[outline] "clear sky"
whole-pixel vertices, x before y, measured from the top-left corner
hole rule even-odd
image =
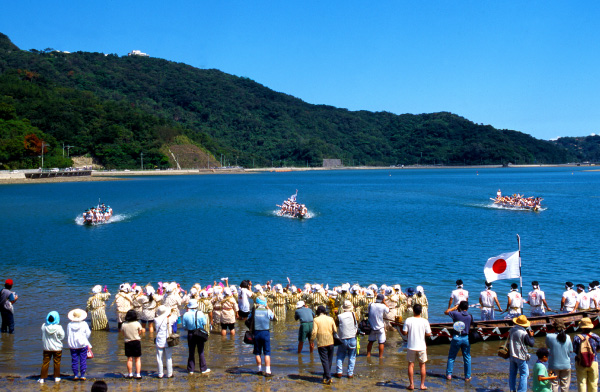
[[[478,123],[489,124],[500,129],[515,129],[541,139],[551,139],[560,136],[583,136],[600,132],[600,2],[596,1],[308,1],[155,1],[60,1],[3,1],[0,10],[0,30],[22,49],[105,52],[125,55],[135,48],[153,56],[202,68],[215,68],[235,75],[247,77],[275,90],[295,96],[309,103],[330,105],[351,110],[387,111],[398,114],[449,111]]]

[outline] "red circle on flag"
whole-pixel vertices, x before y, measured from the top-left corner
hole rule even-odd
[[[507,266],[507,262],[503,259],[499,259],[495,261],[492,267],[493,272],[497,274],[500,274],[506,271]]]

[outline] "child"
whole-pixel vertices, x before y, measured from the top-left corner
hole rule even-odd
[[[54,372],[55,382],[60,382],[60,367],[63,345],[62,341],[65,337],[65,333],[62,327],[59,323],[60,319],[59,315],[56,311],[52,311],[47,315],[46,322],[41,326],[43,345],[43,361],[39,383],[44,383],[45,378],[47,378],[50,361],[53,358],[54,366]]]
[[[533,369],[533,384],[532,388],[533,392],[552,392],[550,380],[556,379],[558,377],[555,375],[549,376],[546,363],[547,363],[549,354],[549,350],[546,348],[539,348],[536,353],[538,359]]]
[[[122,326],[122,331],[124,336],[125,354],[127,358],[127,366],[128,374],[125,378],[134,378],[133,373],[133,361],[135,357],[136,372],[135,379],[141,379],[141,339],[139,334],[145,332],[145,330],[137,319],[137,312],[132,309],[126,313],[125,322]]]

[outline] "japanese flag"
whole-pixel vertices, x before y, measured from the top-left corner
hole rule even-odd
[[[498,280],[505,279],[520,278],[519,251],[514,252],[504,253],[498,256],[489,258],[485,265],[484,272],[487,281],[492,282]]]

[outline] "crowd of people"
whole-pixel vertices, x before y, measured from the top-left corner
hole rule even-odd
[[[319,284],[306,284],[299,288],[287,282],[286,286],[270,282],[260,285],[244,279],[239,286],[230,285],[226,277],[220,281],[204,287],[197,283],[186,292],[176,282],[160,283],[156,289],[151,285],[121,284],[114,300],[118,329],[123,335],[127,371],[125,378],[141,379],[142,336],[147,332],[154,337],[158,378],[173,377],[172,348],[179,340],[178,328],[187,332],[188,353],[187,372],[194,374],[198,354],[200,374],[210,373],[204,353],[204,345],[212,332],[235,337],[237,320],[243,320],[248,328],[243,341],[253,345],[258,374],[268,377],[272,376],[270,333],[272,323],[285,319],[288,311],[298,323],[298,354],[302,351],[307,340],[312,354],[315,344],[323,367],[323,384],[331,384],[334,377],[341,378],[347,357],[346,376],[353,379],[360,334],[368,337],[366,355],[370,356],[374,345],[382,358],[386,339],[386,332],[402,321],[401,333],[406,336],[409,384],[409,389],[414,389],[414,365],[418,360],[421,378],[420,389],[426,389],[427,337],[433,333],[427,318],[427,298],[421,286],[403,291],[399,285],[366,286],[343,284],[332,288]],[[87,358],[94,357],[89,339],[92,331],[108,329],[107,304],[111,297],[106,286],[95,285],[84,309],[72,309],[67,316],[69,320],[66,333],[60,323],[60,315],[55,311],[49,312],[42,327],[43,359],[40,382],[47,378],[51,360],[54,364],[54,379],[59,382],[63,341],[66,336],[71,355],[73,380],[86,380]],[[580,333],[571,341],[561,320],[555,320],[553,327],[558,332],[547,334],[545,347],[537,351],[538,360],[533,368],[535,391],[549,391],[552,384],[555,391],[568,391],[571,376],[570,355],[576,353],[576,370],[579,391],[592,391],[598,380],[598,367],[596,355],[600,340],[591,330],[594,326],[588,317],[579,322]],[[531,323],[523,313],[523,305],[530,305],[530,316],[540,316],[551,310],[537,280],[533,282],[526,301],[513,283],[507,296],[507,305],[503,310],[491,283],[485,281],[485,289],[478,294],[482,320],[494,320],[494,307],[514,323],[505,346],[509,363],[509,390],[527,390],[529,353],[527,347],[533,347],[533,331],[527,330]],[[469,294],[461,280],[457,280],[445,312],[454,322],[446,369],[446,379],[451,382],[457,353],[462,350],[465,382],[471,381],[470,333],[475,319],[469,312]],[[561,298],[560,312],[573,312],[600,308],[600,282],[594,281],[588,285],[588,292],[582,284],[565,283],[565,290]],[[19,297],[12,291],[13,281],[8,279],[0,295],[3,332],[14,332],[13,305]],[[89,315],[91,319],[91,329],[86,321]]]

